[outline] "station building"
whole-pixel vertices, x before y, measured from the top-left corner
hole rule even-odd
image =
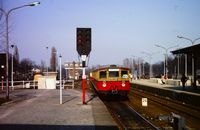
[[[195,88],[197,87],[197,82],[200,82],[200,51],[199,53],[200,49],[200,44],[196,44],[194,45],[182,48],[172,51],[171,50],[172,54],[176,55],[180,55],[181,54],[185,55],[185,57],[187,57],[186,63],[180,65],[184,65],[184,69],[185,68],[183,71],[185,75],[186,73],[186,76],[189,76],[190,73],[191,77],[192,86]],[[188,69],[190,68],[191,70]]]

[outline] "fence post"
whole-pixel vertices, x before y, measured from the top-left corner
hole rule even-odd
[[[14,79],[13,82],[13,88],[12,88],[14,91]]]
[[[73,84],[72,88],[74,89],[74,80],[72,80],[72,86]]]
[[[25,88],[24,85],[24,79],[23,82],[23,88]]]
[[[62,89],[64,89],[64,80],[62,80],[63,82]]]
[[[2,93],[4,89],[4,81],[2,80],[1,84],[2,82]]]
[[[35,90],[35,81],[33,79],[33,86]]]

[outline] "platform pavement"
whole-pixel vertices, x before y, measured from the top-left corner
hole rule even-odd
[[[26,94],[28,90],[31,96],[32,97],[27,97],[27,99],[19,101],[8,103],[0,106],[0,130],[8,129],[17,130],[15,129],[24,130],[36,130],[34,129],[41,130],[45,129],[52,130],[60,129],[81,130],[116,130],[119,129],[101,100],[97,97],[90,96],[92,95],[87,93],[86,97],[87,105],[83,105],[81,97],[82,97],[81,91],[79,91],[72,89],[63,90],[63,103],[61,106],[59,103],[59,90],[38,90],[28,89],[24,94]]]
[[[141,80],[136,80],[132,81],[133,89],[134,91],[134,88],[149,92],[164,97],[170,98],[170,99],[179,101],[185,104],[191,105],[193,106],[200,107],[200,102],[198,102],[200,99],[200,88],[198,85],[196,89],[191,86],[185,86],[184,90],[182,86],[180,86],[164,84],[153,83],[148,80],[143,80],[139,79]]]
[[[177,91],[186,92],[184,93],[199,95],[200,97],[200,86],[196,86],[198,87],[195,89],[191,86],[185,86],[184,90],[182,86],[175,85],[163,84],[158,83],[154,83],[147,79],[141,79],[139,80],[132,80],[131,83],[141,84],[142,85],[151,86],[155,87],[168,89]]]

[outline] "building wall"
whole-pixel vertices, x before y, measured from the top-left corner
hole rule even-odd
[[[64,65],[67,72],[67,78],[72,79],[78,80],[80,78],[81,74],[81,70],[82,64],[80,62],[76,62],[75,61],[71,62],[66,62],[65,65]]]

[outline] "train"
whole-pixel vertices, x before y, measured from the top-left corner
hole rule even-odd
[[[105,67],[101,67],[90,72],[90,81],[94,87],[94,88],[97,92],[97,93],[105,95],[117,95],[127,97],[130,91],[130,83],[131,71],[129,68],[116,66],[117,65],[112,65]]]

